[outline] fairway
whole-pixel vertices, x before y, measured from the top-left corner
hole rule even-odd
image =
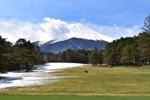
[[[149,100],[150,98],[150,97],[113,97],[107,96],[109,97],[105,96],[95,96],[91,97],[81,96],[9,96],[3,95],[5,96],[0,95],[0,100]]]
[[[136,67],[116,67],[112,68],[108,67],[101,67],[85,66],[81,66],[83,67],[79,67],[67,69],[63,71],[53,73],[59,76],[70,76],[72,77],[65,78],[51,84],[41,85],[36,86],[18,87],[9,88],[2,90],[1,89],[1,94],[16,95],[70,95],[89,96],[150,96],[150,85],[149,87],[150,81],[150,77],[149,79],[150,73],[150,66]],[[86,70],[90,71],[87,73],[83,72]]]

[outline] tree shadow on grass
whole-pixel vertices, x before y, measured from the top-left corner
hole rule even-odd
[[[16,80],[23,80],[23,78],[13,78],[5,77],[1,77],[0,82],[0,84],[9,84]]]

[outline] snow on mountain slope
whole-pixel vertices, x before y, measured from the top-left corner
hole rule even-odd
[[[44,44],[45,43],[47,42],[44,41],[37,41],[33,42],[34,44],[40,46]]]
[[[36,45],[41,46],[45,45],[43,46],[48,45],[49,45],[53,43],[55,43],[56,40],[51,40],[46,42],[44,41],[36,41],[31,43],[34,43]]]
[[[76,24],[68,24],[64,25],[66,30],[68,31],[62,31],[65,33],[60,36],[60,34],[56,35],[58,36],[54,38],[56,39],[51,40],[47,42],[42,42],[38,41],[39,46],[43,45],[44,44],[50,44],[55,43],[57,42],[66,40],[72,38],[79,38],[91,40],[101,40],[99,41],[103,40],[108,42],[112,42],[113,40],[113,39],[109,37],[99,33],[91,29],[90,28],[79,23],[74,23]],[[59,28],[56,30],[60,31],[64,30],[62,29],[59,30]],[[38,43],[33,42],[36,44]],[[61,37],[63,38],[60,38]]]
[[[102,40],[110,42],[114,41],[113,40],[113,39],[109,37],[99,33],[91,29],[86,26],[83,25],[79,23],[75,23],[77,24],[72,24],[68,25],[68,27],[70,31],[67,35],[68,38],[76,37],[77,38],[81,38],[93,40]]]

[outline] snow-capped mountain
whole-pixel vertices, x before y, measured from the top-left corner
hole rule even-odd
[[[90,40],[98,40],[102,41],[101,40],[109,42],[113,41],[113,39],[100,33],[93,30],[86,26],[79,23],[74,23],[76,24],[67,24],[63,25],[63,29],[62,27],[57,28],[57,32],[56,30],[56,27],[52,26],[51,27],[50,31],[51,30],[52,33],[53,31],[51,29],[53,29],[54,31],[55,32],[57,33],[54,34],[57,34],[54,39],[53,39],[47,42],[53,43],[66,40],[72,38],[80,38]],[[43,44],[47,43],[43,41],[36,41],[37,43],[35,44],[38,44],[40,46]],[[48,38],[48,37],[49,36],[45,37]]]
[[[72,24],[68,25],[69,33],[67,35],[68,38],[72,38],[73,37],[86,39],[93,40],[102,40],[110,42],[114,41],[113,40],[113,39],[100,33],[95,31],[91,29],[86,26],[83,25],[79,23],[75,23],[77,24]]]
[[[49,23],[45,24],[50,27],[48,29],[48,27],[46,28],[47,32],[45,35],[46,35],[45,39],[47,40],[51,35],[49,34],[52,34],[53,38],[50,38],[48,42],[42,42],[38,41],[34,42],[35,45],[39,45],[41,51],[44,52],[50,52],[55,53],[62,52],[68,49],[78,50],[79,49],[89,50],[93,50],[95,47],[99,49],[104,49],[105,47],[108,43],[109,42],[113,41],[113,39],[100,33],[93,30],[86,26],[79,23],[72,24],[64,23],[66,22],[57,21],[57,22],[50,19],[49,18]],[[50,24],[53,23],[53,25]],[[44,33],[42,36],[43,37]],[[51,33],[48,33],[49,32]]]
[[[39,45],[41,52],[49,52],[56,53],[66,51],[68,49],[76,50],[80,49],[89,50],[93,50],[95,47],[99,49],[104,49],[105,47],[108,43],[109,42],[113,41],[113,39],[109,37],[99,33],[79,23],[75,23],[77,24],[67,24],[63,27],[65,27],[65,32],[63,28],[59,30],[59,27],[58,30],[61,34],[62,32],[60,31],[62,31],[66,34],[64,35],[63,33],[62,37],[64,38],[60,38],[59,34],[58,36],[55,40],[51,40],[47,42],[42,42],[38,41],[34,42],[35,45]]]
[[[78,38],[71,38],[63,41],[55,42],[54,43],[48,42],[40,46],[39,45],[41,52],[47,52],[56,53],[65,51],[69,49],[76,50],[81,49],[88,50],[92,50],[96,47],[98,50],[102,49],[106,48],[105,47],[108,43],[107,41],[99,40],[93,40]]]

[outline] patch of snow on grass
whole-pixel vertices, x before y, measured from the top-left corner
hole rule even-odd
[[[6,74],[0,74],[0,77],[4,77],[7,79],[4,79],[0,80],[0,88],[15,87],[29,86],[32,85],[40,85],[42,84],[54,82],[64,77],[58,77],[54,76],[51,72],[61,71],[61,70],[73,67],[82,66],[86,64],[72,63],[48,63],[43,65],[37,66],[37,70],[33,70],[33,72],[9,72]]]

